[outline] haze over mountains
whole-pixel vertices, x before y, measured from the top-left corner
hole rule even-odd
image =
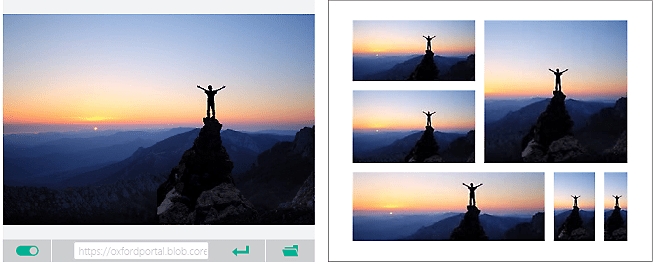
[[[409,131],[401,132],[397,131],[385,132],[355,132],[353,134],[353,152],[354,162],[405,162],[404,159],[421,137],[424,131]],[[446,162],[466,162],[471,151],[474,151],[474,131],[466,133],[451,133],[436,131],[433,133],[436,141],[440,147],[440,152]]]
[[[398,240],[423,241],[450,240],[452,232],[462,221],[464,213],[449,212],[445,213],[421,214],[412,214],[354,215],[353,220],[353,240],[358,241],[370,240],[381,241],[393,241]],[[544,213],[538,213],[531,216],[520,216],[483,214],[479,215],[479,221],[489,240],[532,240],[533,236],[524,230],[534,229],[542,233],[544,229]]]
[[[357,81],[372,80],[407,80],[412,73],[420,63],[424,55],[416,54],[415,55],[395,56],[388,56],[384,55],[378,56],[373,55],[369,56],[353,56],[353,80]],[[443,79],[450,74],[452,67],[461,62],[465,62],[468,56],[454,57],[435,55],[434,62],[439,71],[439,78]],[[456,80],[456,78],[451,79]]]
[[[199,129],[179,128],[170,130],[153,132],[134,131],[128,132],[101,133],[95,137],[78,137],[74,134],[54,133],[23,135],[5,135],[4,172],[4,220],[7,224],[156,224],[156,189],[166,179],[166,175],[179,161],[181,156],[193,143],[198,136]],[[234,164],[233,174],[236,179],[257,165],[257,157],[279,143],[293,141],[295,136],[288,136],[286,131],[279,134],[265,133],[247,133],[230,130],[222,130],[223,144]],[[279,198],[281,202],[290,202],[309,174],[305,175],[292,193]],[[249,188],[255,190],[261,186],[255,184]],[[268,181],[275,181],[274,177]]]

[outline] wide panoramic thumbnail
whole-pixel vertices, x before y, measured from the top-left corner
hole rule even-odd
[[[412,173],[362,172],[354,173],[353,186],[353,241],[428,241],[451,240],[476,241],[497,240],[544,241],[544,173],[468,173],[464,172],[446,173]]]

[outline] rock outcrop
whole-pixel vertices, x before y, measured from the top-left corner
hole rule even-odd
[[[594,234],[593,230],[587,230],[580,215],[578,206],[574,206],[572,211],[565,220],[563,224],[557,231],[557,235],[555,240],[594,240]]]
[[[253,203],[260,215],[260,224],[315,224],[315,212],[314,208],[315,198],[315,127],[306,127],[297,132],[292,142],[279,142],[270,149],[265,151],[259,155],[253,167],[236,180],[236,184],[246,198]]]
[[[475,81],[475,54],[472,54],[467,57],[465,61],[461,61],[452,66],[451,67],[448,73],[441,77],[442,80],[455,81],[463,80],[464,81]]]
[[[565,107],[565,94],[559,91],[554,91],[553,96],[545,111],[541,113],[536,122],[530,129],[528,134],[523,137],[522,142],[522,157],[524,162],[573,162],[583,160],[586,152],[576,139],[572,135],[573,122]]]
[[[474,163],[475,137],[475,130],[471,130],[464,136],[458,138],[451,142],[449,146],[441,153],[444,160],[450,162],[470,162]]]
[[[532,216],[531,222],[519,224],[512,228],[507,231],[504,235],[504,240],[529,241],[544,241],[544,213],[540,212]]]
[[[414,146],[404,159],[405,162],[443,162],[443,160],[438,153],[439,147],[434,137],[434,129],[430,126],[426,126],[424,132],[421,137]]]
[[[615,206],[611,214],[606,221],[605,225],[604,238],[605,241],[627,241],[627,228],[621,214],[621,207]]]
[[[203,118],[204,126],[201,130],[192,147],[184,153],[178,165],[171,170],[167,180],[157,190],[157,213],[160,224],[245,224],[255,222],[257,218],[257,212],[254,207],[240,192],[235,186],[231,174],[233,164],[222,143],[220,132],[222,125],[215,118]]]
[[[407,80],[420,81],[432,81],[438,79],[439,71],[434,61],[434,53],[430,50],[426,50],[424,55],[420,63],[416,67]]]
[[[458,227],[453,230],[450,236],[450,240],[476,241],[481,240],[488,240],[488,236],[486,235],[484,230],[479,220],[479,215],[481,211],[475,206],[467,206],[467,211],[460,223]]]

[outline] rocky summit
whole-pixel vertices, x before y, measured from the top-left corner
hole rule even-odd
[[[214,118],[203,118],[204,125],[194,142],[193,146],[184,153],[178,165],[172,169],[166,182],[160,185],[157,191],[157,213],[160,224],[246,224],[257,220],[257,212],[252,205],[240,192],[235,186],[231,174],[233,164],[222,143],[220,132],[223,126]]]
[[[450,240],[476,241],[485,240],[489,239],[484,230],[479,220],[479,215],[481,211],[475,206],[467,206],[467,211],[465,214],[458,227],[453,230],[450,236]]]
[[[404,159],[405,162],[443,162],[442,158],[438,154],[439,146],[434,137],[434,129],[430,126],[426,126],[424,132],[421,137],[416,143],[409,153]]]
[[[545,111],[541,113],[536,122],[530,129],[528,134],[523,137],[522,142],[522,157],[524,162],[573,162],[582,159],[585,154],[585,150],[581,146],[577,140],[572,135],[573,122],[565,107],[565,101],[566,95],[559,91],[554,91],[553,96],[548,105]]]
[[[566,219],[562,226],[557,230],[557,235],[555,240],[594,240],[594,235],[592,230],[587,230],[584,225],[583,221],[580,215],[578,206],[574,206],[573,209]]]
[[[424,55],[420,63],[416,67],[407,80],[424,81],[430,81],[437,80],[438,75],[439,71],[434,61],[434,53],[430,50],[426,50]]]

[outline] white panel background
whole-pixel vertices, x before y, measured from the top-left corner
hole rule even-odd
[[[493,1],[469,1],[449,2],[427,1],[329,1],[329,224],[329,261],[637,261],[652,261],[652,2],[568,1],[497,2]],[[483,164],[484,148],[484,20],[628,20],[628,164]],[[545,172],[545,241],[533,242],[491,241],[481,242],[437,241],[352,241],[352,176],[354,172],[387,172]],[[475,90],[476,136],[476,164],[352,164],[352,98],[353,90]],[[475,20],[476,82],[382,82],[376,81],[352,82],[352,29],[354,20]],[[628,242],[603,242],[603,199],[596,198],[596,241],[574,242],[553,241],[553,172],[595,172],[596,196],[603,194],[604,172],[622,172],[628,172],[629,217]]]

